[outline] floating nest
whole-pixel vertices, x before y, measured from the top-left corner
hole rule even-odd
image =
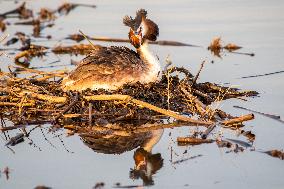
[[[258,93],[254,91],[240,91],[235,88],[223,87],[213,83],[196,83],[197,78],[184,68],[173,67],[168,69],[163,73],[159,82],[146,84],[138,83],[124,86],[120,89],[114,91],[96,90],[87,90],[80,93],[73,91],[65,92],[61,89],[60,82],[62,78],[67,74],[64,71],[46,72],[26,68],[12,67],[10,73],[0,72],[0,96],[1,116],[12,121],[16,125],[26,125],[33,124],[50,123],[58,127],[62,127],[65,125],[73,125],[88,126],[92,125],[102,126],[114,123],[139,123],[143,124],[146,122],[163,122],[167,120],[170,122],[174,119],[190,124],[207,126],[217,123],[224,125],[242,126],[242,122],[254,118],[250,115],[239,117],[235,117],[219,109],[212,109],[210,105],[226,99],[252,96],[256,96]]]
[[[11,129],[25,125],[49,123],[57,127],[68,127],[65,125],[75,125],[80,127],[99,126],[122,123],[124,129],[133,130],[133,126],[128,126],[124,123],[134,123],[139,126],[148,123],[164,123],[166,119],[170,123],[176,120],[192,125],[210,126],[217,123],[223,125],[242,126],[242,122],[254,118],[251,114],[240,117],[235,117],[220,110],[212,108],[210,104],[231,98],[237,98],[257,95],[257,92],[251,91],[240,91],[236,88],[224,87],[211,83],[197,83],[198,75],[194,77],[188,69],[173,67],[163,71],[160,82],[145,85],[138,83],[131,85],[126,85],[121,89],[114,91],[97,90],[95,91],[88,90],[81,93],[71,92],[65,92],[61,90],[60,81],[67,74],[63,71],[51,72],[47,72],[26,68],[32,58],[45,56],[50,52],[57,54],[80,54],[84,55],[89,53],[100,45],[94,46],[90,44],[78,44],[70,46],[66,46],[48,47],[31,44],[31,36],[21,32],[17,32],[13,38],[6,42],[6,46],[21,42],[22,45],[14,58],[16,64],[24,67],[14,67],[10,68],[10,73],[0,72],[0,105],[1,109],[0,116],[11,120],[15,126],[10,128]],[[65,3],[55,10],[50,10],[46,8],[42,8],[38,14],[33,14],[33,10],[27,9],[24,2],[19,7],[1,14],[0,29],[5,30],[4,26],[1,27],[2,20],[7,19],[9,15],[17,15],[22,19],[33,19],[31,20],[19,21],[12,24],[19,25],[26,25],[33,26],[33,33],[32,35],[35,39],[41,36],[41,30],[47,27],[53,27],[53,21],[63,14],[67,14],[72,10],[79,6],[94,8],[97,6],[91,5]],[[208,48],[215,54],[220,54],[224,48],[230,52],[241,48],[235,44],[222,45],[220,38],[215,38]],[[129,42],[129,39],[123,39],[92,37],[86,37],[81,31],[81,34],[70,35],[64,39],[77,41],[78,42],[89,38],[93,40],[117,42]],[[152,43],[159,45],[182,46],[196,46],[175,41],[157,41]],[[1,131],[10,129],[2,126]],[[53,37],[49,35],[44,38],[49,39]],[[168,128],[174,125],[167,125]]]

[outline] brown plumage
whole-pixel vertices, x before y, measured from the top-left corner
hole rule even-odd
[[[148,69],[139,56],[135,51],[131,50],[125,47],[110,46],[112,47],[103,47],[93,52],[81,61],[77,68],[70,73],[69,76],[62,81],[62,86],[63,84],[65,90],[76,90],[81,91],[89,88],[92,89],[97,89],[101,88],[108,89],[115,89],[121,86],[126,83],[136,82],[140,80],[143,73],[147,72]],[[110,87],[104,86],[106,85]]]
[[[124,152],[132,150],[140,146],[146,152],[151,153],[152,149],[159,141],[163,134],[163,130],[156,130],[134,133],[130,133],[132,134],[126,132],[122,135],[118,135],[109,133],[101,133],[93,131],[90,127],[90,130],[86,129],[86,132],[80,133],[79,135],[81,139],[87,146],[95,151],[100,153],[111,154],[120,154]],[[106,127],[111,128],[124,128],[137,127],[147,127],[155,125],[157,123],[131,124],[122,124],[116,123],[114,124],[110,124]]]
[[[123,22],[125,25],[130,27],[129,38],[132,45],[136,48],[137,52],[134,51],[126,47],[119,47],[115,46],[107,47],[98,47],[90,54],[80,62],[76,69],[71,72],[68,76],[63,79],[62,84],[62,89],[66,91],[70,90],[79,91],[90,89],[94,90],[99,89],[114,90],[121,87],[125,84],[138,82],[145,83],[154,82],[157,80],[160,67],[158,60],[149,51],[147,47],[147,40],[156,40],[159,33],[159,28],[154,22],[146,18],[148,12],[143,9],[139,9],[136,13],[135,19],[129,16],[124,17]]]
[[[145,18],[145,20],[144,18],[142,22],[145,26],[146,24],[147,30],[147,31],[143,37],[145,41],[146,38],[147,39],[151,41],[156,41],[159,34],[159,29],[157,25],[158,24],[155,24],[152,20],[148,19]]]
[[[151,138],[151,132],[139,133],[128,136],[116,136],[118,135],[107,136],[105,137],[91,132],[89,133],[83,133],[79,135],[84,143],[85,144],[90,148],[96,152],[100,153],[109,154],[119,154],[123,153],[127,151],[130,151],[138,147],[143,146],[143,143]]]

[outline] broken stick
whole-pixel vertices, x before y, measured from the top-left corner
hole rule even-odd
[[[195,120],[182,115],[180,115],[176,113],[175,112],[160,108],[146,102],[145,102],[135,99],[128,95],[122,95],[116,94],[118,95],[102,95],[84,96],[83,98],[88,101],[108,100],[118,100],[127,102],[131,102],[135,104],[140,106],[145,107],[152,110],[160,113],[174,118],[178,120],[185,121],[192,124],[203,125],[210,125],[213,123],[210,121],[205,121]]]

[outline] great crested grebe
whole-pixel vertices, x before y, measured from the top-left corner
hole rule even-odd
[[[120,88],[125,84],[138,82],[144,83],[155,82],[158,78],[158,74],[161,70],[159,62],[155,56],[149,51],[147,43],[148,40],[155,41],[159,33],[159,28],[153,21],[147,18],[147,10],[141,9],[136,12],[136,16],[134,19],[130,16],[125,16],[123,20],[124,25],[130,27],[129,35],[129,39],[132,45],[136,48],[136,52],[126,47],[110,46],[112,47],[101,47],[96,49],[80,62],[78,66],[66,77],[62,81],[62,88],[66,91],[70,90],[79,91],[90,89],[94,90],[99,89],[114,90]]]

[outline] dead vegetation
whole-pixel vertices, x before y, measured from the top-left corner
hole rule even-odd
[[[208,51],[209,49],[213,55],[218,57],[221,58],[222,58],[223,54],[227,52],[228,53],[232,53],[239,54],[243,55],[254,56],[254,53],[250,53],[236,52],[238,50],[243,48],[233,43],[229,43],[225,45],[224,45],[222,40],[221,37],[217,37],[213,39],[211,43],[208,47]]]
[[[263,152],[273,157],[278,158],[282,160],[284,160],[284,152],[279,150],[271,150],[269,151]]]
[[[30,62],[34,57],[45,57],[48,53],[84,55],[88,54],[93,50],[102,46],[90,44],[58,45],[51,47],[36,45],[32,43],[38,37],[50,39],[52,36],[42,36],[41,32],[44,28],[53,26],[54,20],[63,14],[67,14],[76,7],[81,6],[96,7],[87,5],[65,3],[54,11],[43,7],[39,13],[33,14],[23,4],[18,8],[3,14],[5,19],[12,15],[22,15],[20,21],[13,23],[19,25],[28,25],[33,26],[32,36],[18,31],[13,38],[6,42],[7,46],[20,42],[21,46],[14,58],[15,63],[22,67],[9,67],[10,72],[1,72],[0,97],[1,115],[2,119],[8,119],[13,122],[15,126],[7,127],[2,124],[1,131],[4,132],[37,124],[50,123],[55,128],[64,128],[71,132],[86,133],[86,132],[113,133],[117,135],[128,135],[160,129],[184,126],[202,126],[207,129],[199,136],[179,138],[185,143],[201,143],[205,141],[215,141],[207,138],[215,127],[226,127],[234,129],[242,127],[244,121],[253,119],[251,113],[245,116],[235,117],[218,109],[213,109],[210,104],[232,98],[256,96],[258,92],[250,91],[240,91],[235,88],[220,86],[210,82],[202,83],[196,82],[205,63],[203,62],[198,73],[194,75],[188,70],[184,68],[172,67],[168,64],[161,77],[159,82],[146,85],[139,84],[127,85],[117,91],[108,91],[100,90],[94,91],[88,90],[81,93],[61,91],[60,81],[66,75],[66,71],[45,72],[29,68]],[[86,36],[82,33],[70,35],[64,39],[80,42],[85,39],[97,41],[129,43],[128,39],[97,37]],[[188,46],[201,47],[196,45],[174,41],[162,41],[154,41],[150,44],[177,46]],[[14,145],[23,141],[25,134],[21,133],[8,141],[7,145]],[[231,44],[224,49],[236,49],[235,45]],[[124,123],[135,123],[136,127],[131,127]],[[212,48],[218,46],[217,42]]]
[[[205,127],[203,131],[191,136],[177,137],[178,145],[192,145],[215,142],[220,147],[226,147],[235,152],[243,151],[243,147],[239,142],[212,138],[210,134],[213,130],[224,127],[235,130],[252,142],[254,141],[255,135],[249,131],[242,130],[243,122],[254,119],[254,115],[233,116],[219,109],[211,108],[212,103],[220,102],[227,99],[234,98],[255,96],[259,93],[252,91],[241,91],[235,88],[220,86],[211,82],[201,83],[197,82],[204,63],[197,74],[193,74],[185,68],[171,67],[165,69],[159,82],[143,85],[139,83],[132,85],[126,85],[121,89],[114,91],[99,90],[95,91],[88,90],[81,93],[61,91],[60,81],[66,75],[66,71],[45,72],[28,68],[33,57],[45,57],[48,53],[63,54],[87,55],[95,48],[100,48],[100,45],[84,44],[76,44],[67,46],[62,44],[51,47],[36,45],[32,43],[33,38],[45,38],[49,40],[52,36],[42,36],[40,32],[47,27],[53,27],[55,20],[62,15],[66,15],[79,6],[95,8],[95,5],[88,5],[65,3],[55,10],[43,8],[36,14],[23,3],[17,8],[0,15],[0,30],[5,31],[7,26],[5,20],[10,17],[16,17],[20,19],[15,25],[29,25],[33,27],[31,35],[20,32],[15,33],[14,37],[5,43],[6,47],[21,42],[21,48],[15,49],[18,53],[14,57],[15,63],[23,67],[9,67],[10,72],[0,72],[0,90],[1,124],[0,131],[4,132],[29,126],[47,123],[51,124],[53,128],[63,128],[72,133],[81,133],[94,132],[99,136],[107,136],[111,134],[119,136],[130,136],[134,134],[160,129],[187,126],[200,126]],[[223,45],[220,37],[214,39],[208,48],[215,56],[222,57],[223,52],[242,54],[253,56],[253,53],[243,53],[237,52],[241,47],[232,43]],[[129,39],[87,36],[88,39],[96,41],[129,43]],[[155,45],[186,46],[201,47],[196,45],[174,41],[161,41],[149,42]],[[6,145],[15,145],[23,141],[26,134],[21,133],[10,138]],[[87,38],[81,34],[73,34],[64,39],[80,42]],[[275,150],[267,152],[270,156],[283,158],[283,152]],[[6,127],[2,119],[7,119],[13,122],[14,126]],[[135,123],[136,127],[131,127],[125,123]]]
[[[6,29],[6,25],[3,20],[3,18],[0,18],[0,31],[4,32]]]
[[[66,46],[62,45],[58,45],[54,47],[43,47],[36,45],[31,44],[29,37],[25,36],[23,39],[23,35],[13,38],[6,44],[12,44],[18,42],[19,38],[23,46],[18,50],[22,51],[15,56],[15,62],[19,64],[26,63],[30,62],[33,57],[41,56],[45,53],[50,51],[56,54],[67,54],[84,55],[88,54],[93,50],[102,46],[98,45],[93,45],[89,43],[87,44],[78,44]],[[221,43],[221,38],[215,38],[207,49],[212,52],[214,56],[221,58],[225,50],[230,53],[233,53],[254,56],[254,53],[250,53],[234,52],[240,48],[242,48],[234,44],[230,43],[223,47]],[[112,38],[100,37],[96,37],[84,36],[81,34],[72,34],[64,39],[70,39],[75,41],[80,42],[85,39],[96,41],[115,42],[120,42],[127,43],[130,41],[127,39]],[[150,41],[150,44],[165,46],[182,46],[201,47],[199,46],[185,43],[174,41],[165,41]],[[36,20],[34,26],[34,31],[33,36],[39,36],[39,31],[40,33],[41,28]],[[23,61],[19,60],[22,58],[25,60]]]
[[[21,4],[16,8],[12,10],[6,12],[2,14],[0,14],[0,29],[2,32],[6,30],[6,25],[4,21],[5,19],[14,18],[18,18],[22,21],[18,21],[12,24],[19,25],[28,25],[33,26],[32,35],[32,36],[37,38],[40,37],[44,37],[42,36],[41,36],[41,32],[44,28],[49,27],[53,27],[54,25],[54,20],[62,15],[66,15],[68,14],[77,7],[81,6],[85,7],[96,8],[96,6],[94,5],[80,4],[72,3],[68,3],[66,2],[59,6],[56,10],[52,10],[47,8],[41,8],[39,12],[35,13],[34,12],[34,11],[26,7],[26,2],[24,2]],[[47,36],[46,36],[46,38],[51,38]]]
[[[143,85],[138,83],[133,85],[126,85],[121,89],[114,91],[109,91],[99,90],[95,91],[87,90],[82,93],[70,92],[62,92],[60,84],[60,79],[67,74],[63,71],[51,72],[45,72],[27,68],[15,67],[10,67],[11,73],[1,73],[0,98],[1,113],[2,117],[7,118],[13,122],[17,129],[17,125],[25,125],[39,123],[50,123],[58,127],[62,127],[67,124],[80,125],[84,122],[88,122],[87,126],[94,125],[101,126],[102,120],[104,124],[134,121],[151,121],[163,120],[168,117],[184,122],[190,125],[201,125],[207,127],[213,124],[217,124],[229,127],[241,127],[243,122],[249,120],[253,119],[253,115],[249,114],[245,116],[238,117],[234,117],[218,109],[211,109],[210,104],[217,101],[243,96],[254,96],[258,94],[253,91],[240,91],[234,88],[222,87],[212,83],[193,83],[195,79],[190,72],[186,71],[184,75],[178,71],[184,70],[184,68],[169,68],[158,83],[151,83],[147,85]],[[24,78],[20,77],[22,74],[29,75]],[[199,119],[191,119],[192,115]],[[167,99],[169,93],[171,98]],[[175,76],[174,72],[179,72]]]

